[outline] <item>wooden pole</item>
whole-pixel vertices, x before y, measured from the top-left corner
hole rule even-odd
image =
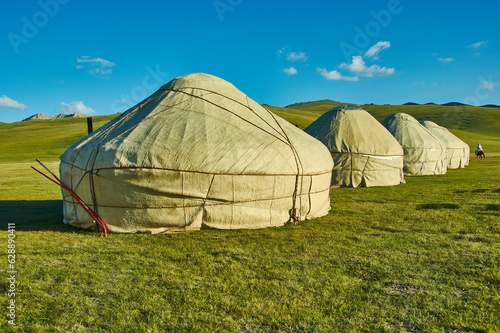
[[[88,134],[90,135],[93,131],[93,124],[92,117],[87,117],[87,118]]]

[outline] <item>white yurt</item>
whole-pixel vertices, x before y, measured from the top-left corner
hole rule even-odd
[[[437,138],[442,142],[446,149],[446,154],[448,162],[448,168],[452,169],[463,168],[469,164],[470,156],[470,148],[467,144],[452,133],[446,128],[435,123],[431,121],[422,121],[421,124],[433,134]]]
[[[304,131],[322,142],[329,149],[334,161],[334,168],[332,174],[332,186],[364,187],[397,185],[404,182],[403,163],[403,148],[390,132],[366,111],[357,107],[346,105],[341,105],[326,112],[308,127]]]
[[[329,151],[323,144],[269,111],[248,97],[227,81],[208,74],[191,74],[171,80],[152,95],[69,148],[61,157],[60,172],[62,181],[75,192],[107,225],[110,232],[123,233],[146,232],[154,233],[197,230],[201,228],[232,229],[252,229],[278,226],[326,215],[330,208],[329,192],[333,163]],[[75,201],[69,194],[63,191],[64,222],[82,228],[95,228],[93,220]]]
[[[404,113],[396,113],[386,118],[382,123],[397,140],[404,149],[404,171],[405,175],[437,175],[446,173],[448,162],[446,156],[446,150],[442,143],[412,116]]]

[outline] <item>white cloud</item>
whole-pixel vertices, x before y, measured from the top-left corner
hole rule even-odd
[[[390,42],[385,41],[381,41],[369,48],[365,54],[365,57],[373,57],[374,59],[378,59],[377,55],[381,50],[386,49],[390,47]]]
[[[419,85],[423,87],[425,87],[425,81],[418,81],[414,82],[415,85]]]
[[[105,77],[110,75],[111,73],[112,75],[112,69],[108,68],[101,68],[97,67],[99,68],[95,68],[89,71],[92,75],[97,76]]]
[[[487,44],[487,42],[485,41],[479,41],[481,42],[474,43],[468,46],[469,48],[473,48],[476,49],[481,47],[485,47]]]
[[[281,48],[276,52],[277,57],[278,56],[280,56],[288,52],[289,53],[288,51],[292,49],[288,46],[285,46]]]
[[[16,109],[21,110],[23,110],[27,108],[27,106],[6,96],[7,95],[2,95],[4,96],[0,97],[0,107],[4,107]]]
[[[342,75],[339,71],[335,70],[329,72],[324,68],[317,68],[317,72],[322,75],[325,79],[332,80],[359,81],[359,77],[364,77],[387,76],[395,73],[395,69],[393,68],[382,67],[374,64],[369,67],[367,66],[363,56],[358,55],[356,56],[352,56],[352,63],[341,63],[339,67],[347,70],[356,75],[351,77]],[[386,41],[380,41],[367,50],[364,57],[368,58],[379,59],[377,57],[381,50],[386,49],[390,47],[390,42]],[[423,81],[421,85],[424,85]]]
[[[352,56],[352,63],[348,64],[346,63],[342,63],[339,68],[346,68],[351,72],[363,77],[368,77],[381,76],[392,75],[396,70],[393,68],[380,67],[379,65],[374,65],[367,67],[365,62],[361,56]]]
[[[487,81],[485,80],[481,82],[481,89],[483,90],[487,90],[491,91],[491,92],[495,90],[496,86],[495,82]]]
[[[353,81],[359,81],[359,77],[355,76],[356,77],[348,77],[342,76],[342,74],[336,70],[331,71],[327,71],[326,68],[317,68],[317,72],[321,75],[326,79],[329,80],[334,80]]]
[[[307,61],[309,57],[303,52],[297,52],[299,53],[294,52],[290,52],[287,57],[287,60],[292,61],[297,61],[301,60],[305,62],[306,61]]]
[[[286,74],[290,76],[293,75],[297,74],[298,73],[296,69],[293,67],[289,67],[291,68],[286,68],[282,70],[286,73]]]
[[[84,105],[82,101],[75,101],[68,104],[63,102],[61,102],[61,113],[66,114],[78,113],[86,115],[93,115],[97,113],[96,111],[89,107]]]
[[[105,78],[109,78],[109,75],[112,74],[112,69],[116,64],[113,62],[100,58],[91,58],[88,56],[84,56],[80,58],[77,58],[77,63],[80,64],[76,66],[77,69],[90,68],[89,73],[96,77]]]
[[[447,58],[438,58],[438,61],[440,61],[444,63],[448,63],[454,61],[455,59],[449,57]]]
[[[80,58],[77,58],[77,62],[80,63],[95,63],[100,65],[104,67],[114,67],[115,65],[116,64],[112,62],[101,58],[91,58],[88,56],[84,56]]]

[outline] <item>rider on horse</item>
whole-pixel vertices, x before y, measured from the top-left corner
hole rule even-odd
[[[483,158],[486,159],[483,148],[482,147],[480,143],[478,143],[477,147],[477,151],[476,149],[475,154],[477,158],[482,160]]]

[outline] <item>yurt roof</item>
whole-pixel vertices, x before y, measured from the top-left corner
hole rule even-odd
[[[66,151],[61,157],[61,161],[69,161],[76,166],[89,169],[137,167],[169,169],[220,174],[296,174],[306,167],[308,175],[327,172],[334,165],[328,154],[317,154],[326,149],[321,143],[252,100],[226,80],[207,74],[197,73],[177,78],[164,85],[151,96],[125,112]]]
[[[434,135],[444,143],[447,149],[459,149],[464,148],[467,144],[452,133],[448,129],[437,124],[431,121],[422,121],[421,124],[426,128]]]
[[[329,148],[331,152],[346,152],[379,155],[403,155],[403,149],[396,139],[392,136],[390,132],[371,115],[367,111],[357,107],[346,105],[341,105],[326,112],[308,127],[305,130],[305,132],[320,140]]]
[[[404,148],[435,149],[444,149],[444,148],[439,140],[412,116],[404,113],[397,113],[387,117],[382,123]]]

